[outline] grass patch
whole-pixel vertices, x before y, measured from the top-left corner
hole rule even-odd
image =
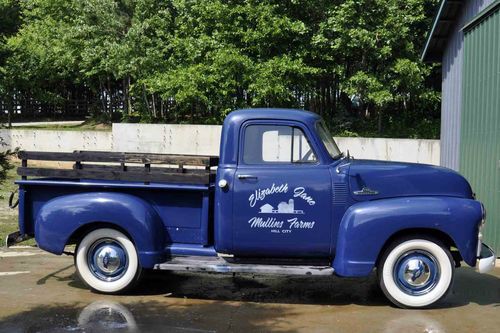
[[[1,206],[8,206],[8,198],[11,192],[17,188],[17,185],[13,183],[17,178],[16,168],[20,165],[17,161],[12,164],[14,164],[14,168],[8,171],[7,178],[4,182],[0,184],[0,202]],[[0,211],[2,208],[6,208],[4,207],[0,207]]]
[[[35,125],[17,126],[12,129],[20,129],[24,130],[28,129],[47,130],[51,130],[74,131],[112,131],[112,124],[108,123],[101,123],[89,120],[81,124],[55,124],[39,125]]]

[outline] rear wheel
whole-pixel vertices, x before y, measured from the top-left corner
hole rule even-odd
[[[104,293],[117,293],[123,291],[132,286],[138,281],[141,273],[141,268],[138,259],[137,252],[134,245],[128,237],[122,233],[116,230],[108,228],[103,228],[94,230],[87,234],[78,245],[76,252],[75,262],[78,273],[81,279],[91,288],[96,291]]]
[[[409,238],[403,238],[391,244],[384,252],[378,266],[378,277],[380,286],[387,298],[397,306],[405,308],[417,308],[428,307],[444,298],[451,288],[454,275],[454,262],[450,252],[439,240],[424,236],[416,236]]]

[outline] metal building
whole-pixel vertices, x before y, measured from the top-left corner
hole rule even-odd
[[[441,147],[441,165],[457,170],[467,177],[478,197],[485,205],[488,213],[486,232],[486,242],[492,245],[498,254],[500,251],[500,0],[442,0],[424,49],[422,56],[422,61],[442,63]]]

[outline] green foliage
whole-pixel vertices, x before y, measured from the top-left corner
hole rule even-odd
[[[8,151],[0,152],[0,184],[2,184],[2,182],[6,180],[9,169],[10,171],[13,167],[13,166],[10,161],[10,157],[16,153],[17,153],[17,151],[13,151],[7,150]],[[0,149],[5,148],[6,144],[1,136],[0,138]]]
[[[432,86],[435,70],[419,61],[419,54],[430,23],[430,15],[438,0],[286,0],[211,0],[201,1],[179,0],[32,0],[28,1],[0,0],[0,96],[15,96],[61,105],[74,96],[86,96],[91,114],[108,121],[116,117],[118,111],[126,121],[220,123],[227,113],[237,108],[267,106],[305,108],[320,114],[340,133],[376,133],[384,135],[399,127],[404,133],[414,133],[405,127],[424,128],[417,133],[438,135],[422,126],[410,123],[409,119],[425,119],[433,129],[439,118],[439,94]]]

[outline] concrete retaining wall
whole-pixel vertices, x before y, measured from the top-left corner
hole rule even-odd
[[[14,129],[10,130],[2,129],[0,135],[8,146],[0,147],[0,151],[8,148],[12,149],[18,147],[24,150],[51,151],[70,152],[76,150],[98,150],[107,151],[112,150],[112,133],[101,131],[68,131],[46,130],[34,130],[30,129],[22,130]]]
[[[123,124],[113,124],[113,147],[115,151],[140,152],[182,154],[205,155],[219,155],[219,149],[221,130],[221,126],[211,125],[172,125],[150,124]]]
[[[1,150],[18,147],[25,150],[58,151],[88,150],[144,152],[204,155],[217,155],[219,150],[221,126],[209,125],[172,125],[150,124],[113,124],[112,132],[92,131],[62,131],[40,130],[0,130],[0,135],[8,145],[0,148]],[[439,140],[426,140],[341,137],[335,139],[342,151],[349,150],[354,157],[360,158],[425,163],[439,165],[440,153]]]
[[[351,155],[357,158],[395,161],[412,162],[439,165],[440,161],[440,144],[439,140],[408,139],[363,138],[351,137],[336,137],[335,139],[340,149],[345,152],[348,149]]]

